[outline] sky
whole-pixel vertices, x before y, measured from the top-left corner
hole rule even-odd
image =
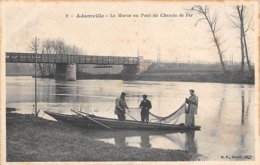
[[[1,11],[4,34],[3,39],[5,52],[32,52],[28,46],[36,36],[40,43],[47,39],[62,39],[65,43],[76,46],[83,50],[83,54],[88,55],[119,56],[128,56],[133,57],[142,56],[147,60],[157,61],[160,53],[160,61],[175,62],[210,63],[219,62],[217,51],[212,40],[212,35],[209,31],[208,25],[202,21],[196,26],[194,25],[199,18],[196,13],[190,13],[186,16],[188,12],[186,9],[190,8],[195,4],[189,3],[171,2],[167,1],[163,2],[156,1],[150,2],[145,1],[125,2],[116,1],[114,2],[60,2],[7,2],[2,6]],[[225,40],[222,46],[225,55],[224,59],[229,62],[233,56],[233,61],[240,61],[240,50],[239,33],[238,29],[233,28],[232,24],[227,15],[237,14],[233,4],[215,4],[209,3],[210,11],[218,11],[220,32],[221,39]],[[247,34],[250,57],[253,61],[256,51],[257,24],[256,17],[256,3],[251,4],[247,2],[248,13],[249,17],[253,15],[253,25]],[[101,18],[90,18],[90,15],[95,15],[98,14],[105,16]],[[131,17],[119,17],[119,14],[124,14],[131,15]],[[77,15],[88,15],[88,18],[78,18]],[[165,17],[165,15],[172,15],[172,17]],[[159,17],[154,17],[156,13]],[[110,16],[115,14],[115,18]],[[138,18],[133,16],[138,14]],[[149,17],[142,17],[144,15]]]

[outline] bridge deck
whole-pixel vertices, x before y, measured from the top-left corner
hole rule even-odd
[[[66,63],[87,64],[94,64],[115,65],[125,65],[129,64],[136,65],[140,62],[138,57],[130,57],[110,56],[100,56],[80,55],[72,55],[52,54],[37,54],[37,62],[40,63]],[[6,62],[9,63],[35,63],[35,54],[33,53],[22,53],[6,52]]]

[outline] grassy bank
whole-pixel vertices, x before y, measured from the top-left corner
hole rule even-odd
[[[248,70],[244,70],[243,75],[240,71],[240,65],[226,65],[227,72],[225,74],[223,71],[221,65],[217,64],[200,64],[178,63],[168,63],[156,64],[154,63],[143,73],[138,77],[138,80],[146,80],[151,81],[151,80],[155,81],[159,80],[160,81],[170,81],[193,82],[204,82],[225,83],[248,84],[254,84],[254,75]]]
[[[206,82],[223,83],[227,83],[246,84],[254,84],[254,75],[250,75],[250,73],[249,72],[245,72],[243,77],[240,72],[229,72],[225,74],[222,72],[202,72],[196,71],[198,72],[187,72],[173,73],[169,72],[155,73],[145,73],[139,76],[137,80],[150,81],[172,81],[191,82]]]
[[[254,75],[251,75],[248,70],[244,73],[243,77],[239,71],[228,72],[224,74],[222,71],[180,71],[164,70],[162,71],[146,72],[139,75],[127,75],[117,74],[113,75],[109,74],[105,74],[97,75],[82,73],[80,75],[76,75],[78,80],[87,79],[116,79],[131,80],[150,81],[170,81],[191,82],[204,82],[225,83],[247,84],[254,84]]]
[[[7,137],[6,141],[7,149],[7,161],[13,162],[42,161],[182,161],[197,160],[199,155],[195,155],[179,150],[170,150],[150,149],[118,146],[94,140],[88,137],[89,131],[78,128],[59,122],[46,120],[41,118],[36,118],[32,115],[26,115],[11,113],[7,113],[6,117]]]

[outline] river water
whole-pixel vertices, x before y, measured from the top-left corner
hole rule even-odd
[[[112,118],[118,118],[114,113],[114,106],[115,98],[119,96],[122,91],[127,93],[126,100],[130,109],[129,114],[140,121],[140,110],[137,108],[141,101],[143,94],[147,94],[149,99],[152,103],[153,108],[149,111],[159,116],[166,116],[177,110],[184,101],[186,97],[189,97],[189,89],[194,89],[196,94],[199,98],[199,102],[198,115],[196,116],[196,125],[201,125],[201,130],[181,133],[145,131],[122,131],[118,132],[100,131],[91,132],[89,138],[93,138],[110,144],[138,147],[182,150],[203,155],[206,160],[255,160],[255,85],[208,83],[180,82],[146,81],[99,80],[83,80],[63,82],[52,79],[37,79],[38,103],[38,108],[41,109],[39,116],[47,119],[54,120],[42,111],[47,110],[60,113],[72,114],[71,109],[79,110],[100,116]],[[13,107],[18,109],[17,113],[25,113],[29,114],[33,113],[34,95],[34,78],[30,77],[6,77],[6,107]],[[178,123],[184,123],[184,115],[178,119]],[[133,120],[129,116],[125,116],[130,120]]]

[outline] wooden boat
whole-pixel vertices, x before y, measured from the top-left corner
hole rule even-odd
[[[131,120],[120,121],[116,119],[100,117],[93,115],[85,113],[84,114],[80,112],[74,111],[73,112],[77,113],[74,115],[62,114],[48,111],[43,111],[58,121],[71,124],[77,126],[88,129],[113,129],[134,130],[173,130],[177,131],[192,130],[200,130],[200,126],[186,127],[188,126],[180,125],[167,124],[157,123],[143,123],[139,121],[135,121]]]

